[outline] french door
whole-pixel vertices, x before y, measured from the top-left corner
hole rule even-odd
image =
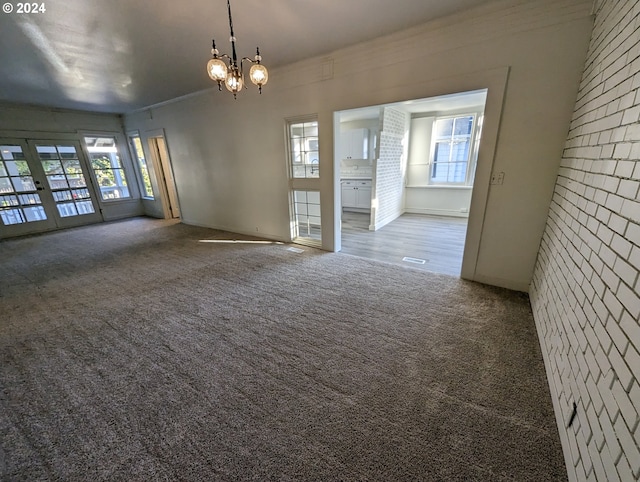
[[[75,141],[61,141],[0,139],[0,238],[44,231],[52,229],[70,227],[102,221],[102,218],[86,161],[79,143]]]

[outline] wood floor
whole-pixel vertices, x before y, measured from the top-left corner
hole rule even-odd
[[[406,213],[377,231],[369,231],[369,214],[342,212],[342,252],[348,254],[369,258],[455,276],[460,276],[467,225],[467,218],[440,217]]]

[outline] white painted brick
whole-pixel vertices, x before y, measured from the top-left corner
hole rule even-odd
[[[615,295],[614,295],[610,289],[606,289],[604,296],[604,303],[607,308],[609,312],[615,319],[619,319],[622,314],[624,308],[622,304]]]
[[[535,287],[530,292],[534,315],[548,358],[547,370],[563,407],[578,399],[584,412],[575,430],[567,430],[566,437],[574,468],[569,470],[569,480],[634,480],[640,473],[638,408],[640,404],[640,386],[637,382],[640,366],[640,327],[638,323],[640,308],[640,161],[640,45],[640,2],[629,0],[597,0],[598,9],[588,56],[541,247],[533,277]]]
[[[617,258],[616,254],[610,247],[605,245],[601,245],[598,254],[601,260],[609,267],[613,267]],[[612,241],[615,234],[614,233],[611,239]],[[602,277],[605,278],[604,273],[602,273]]]
[[[622,207],[622,206],[624,199],[621,197],[617,195],[613,194],[609,194],[606,201],[605,206],[608,209],[614,212],[619,212]]]
[[[624,216],[628,218],[636,223],[640,223],[640,202],[633,201],[628,199],[625,199],[620,213]]]
[[[614,213],[611,213],[608,223],[608,227],[620,235],[624,235],[624,234],[629,223],[628,220]]]
[[[617,167],[619,160],[612,159],[610,160],[603,160],[599,161],[600,171],[602,173],[608,175],[613,176]]]
[[[638,472],[640,472],[640,452],[625,422],[623,417],[619,417],[614,423],[614,427],[617,436],[620,441],[624,451],[624,456],[629,464],[630,468],[635,477]]]
[[[631,152],[632,143],[628,142],[629,143],[619,143],[615,145],[613,156],[614,159],[628,159]],[[625,138],[626,136],[626,130],[625,132]]]
[[[614,293],[617,292],[618,287],[621,283],[620,280],[610,268],[605,265],[602,270],[601,278],[605,285],[609,287]]]
[[[631,253],[629,257],[629,263],[633,266],[637,268],[640,268],[640,249],[638,246],[634,246]],[[639,286],[634,287],[637,289],[638,287]]]
[[[623,237],[618,234],[614,234],[611,243],[611,248],[617,253],[624,258],[628,258],[632,248],[632,244]]]
[[[638,269],[634,267],[621,258],[618,258],[614,265],[613,270],[625,283],[631,287],[635,285],[636,280],[638,276]]]
[[[613,422],[619,414],[620,410],[610,388],[606,377],[602,376],[598,381],[597,384],[599,392],[602,398],[605,409],[609,419]]]
[[[607,412],[605,410],[599,417],[599,419],[606,442],[606,450],[608,450],[611,457],[615,464],[619,460],[622,454],[622,448],[615,432],[611,418],[607,416]]]
[[[625,414],[630,417],[632,416],[628,405],[622,406],[619,398],[622,397],[623,403],[629,403],[626,390],[630,389],[632,382],[633,384],[634,379],[633,375],[623,358],[616,348],[613,348],[609,354],[609,359],[617,377],[618,377],[620,386],[622,392],[618,393],[615,389],[613,391],[618,405],[626,418]],[[634,411],[633,417],[634,421],[636,415]]]
[[[626,351],[629,344],[628,336],[621,328],[618,323],[613,317],[609,317],[606,324],[606,329],[609,336],[610,336],[614,346],[620,354],[624,355]]]
[[[589,393],[591,398],[591,402],[597,415],[600,416],[601,413],[604,407],[604,404],[600,395],[596,384],[592,375],[590,373],[585,380],[585,384]]]
[[[637,160],[640,159],[640,142],[633,142],[632,145],[630,156],[631,161],[628,162],[634,162],[632,163],[637,164]],[[634,175],[632,175],[628,177],[632,177]]]
[[[603,480],[608,479],[605,470],[604,466],[601,459],[599,455],[599,451],[594,440],[593,440],[588,444],[588,448],[591,462],[592,462],[595,476],[595,480]]]
[[[603,223],[607,224],[609,220],[611,213],[610,211],[603,206],[600,206],[597,211],[596,214],[596,218]],[[623,205],[624,207],[624,202]]]
[[[620,183],[620,179],[615,177],[609,176],[607,176],[604,180],[602,188],[606,191],[610,192],[617,193],[618,188]]]
[[[601,153],[602,159],[610,159],[613,157],[614,147],[615,149],[615,144],[609,144],[604,146],[603,147]],[[608,131],[608,138],[610,139],[613,133],[613,131]]]
[[[628,125],[625,133],[625,137],[624,140],[627,141],[640,141],[640,124],[636,123]]]
[[[618,108],[620,110],[624,110],[629,108],[634,105],[635,98],[636,96],[635,92],[632,91],[624,95],[619,99]]]
[[[625,354],[625,360],[628,366],[637,373],[637,369],[640,365],[640,355],[637,350],[637,346],[640,342],[638,339],[633,339],[629,345]],[[640,407],[636,407],[637,412],[640,408]]]
[[[629,124],[634,123],[639,121],[640,115],[640,106],[635,106],[624,111],[624,115],[621,121],[621,124]]]
[[[578,432],[575,438],[576,438],[582,464],[584,467],[588,478],[593,470],[593,464],[590,457],[586,440],[584,435],[580,432]]]
[[[634,407],[640,407],[640,386],[638,380],[635,380],[634,384],[629,392],[629,397]],[[636,443],[640,448],[640,425],[636,427],[636,428],[633,434]]]
[[[600,479],[609,482],[624,482],[619,478],[617,468],[608,450],[604,449],[606,450],[601,450],[600,455],[603,466],[606,474],[604,479]]]
[[[633,474],[632,470],[627,458],[623,455],[617,463],[616,462],[616,467],[618,472],[618,476],[624,481],[634,481],[635,477]]]
[[[617,190],[617,194],[622,197],[630,199],[635,199],[637,195],[640,184],[640,181],[630,180],[621,180]]]
[[[640,318],[640,299],[637,294],[623,283],[620,283],[617,290],[616,295],[619,300],[632,317],[636,319]]]
[[[621,126],[613,129],[612,130],[611,136],[610,138],[610,142],[614,143],[616,143],[611,146],[615,148],[616,144],[623,141],[626,134],[627,126]]]

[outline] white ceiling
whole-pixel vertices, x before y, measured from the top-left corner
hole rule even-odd
[[[225,0],[45,0],[46,13],[0,14],[0,101],[4,101],[105,112],[127,112],[211,87],[204,67],[210,56],[211,38],[216,38],[219,50],[228,52],[228,20]],[[231,0],[234,27],[240,56],[254,56],[256,45],[260,47],[266,67],[282,66],[307,57],[328,53],[341,47],[377,37],[482,4],[490,0]]]

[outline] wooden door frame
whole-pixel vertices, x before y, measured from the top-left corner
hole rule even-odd
[[[165,219],[177,219],[181,218],[180,201],[174,174],[168,145],[164,133],[164,129],[159,129],[146,132],[146,137],[160,193],[159,193]],[[161,139],[164,146],[164,153],[166,156],[161,155],[158,139]],[[170,188],[173,192],[173,197],[170,191]],[[174,199],[173,203],[171,200],[172,196]]]

